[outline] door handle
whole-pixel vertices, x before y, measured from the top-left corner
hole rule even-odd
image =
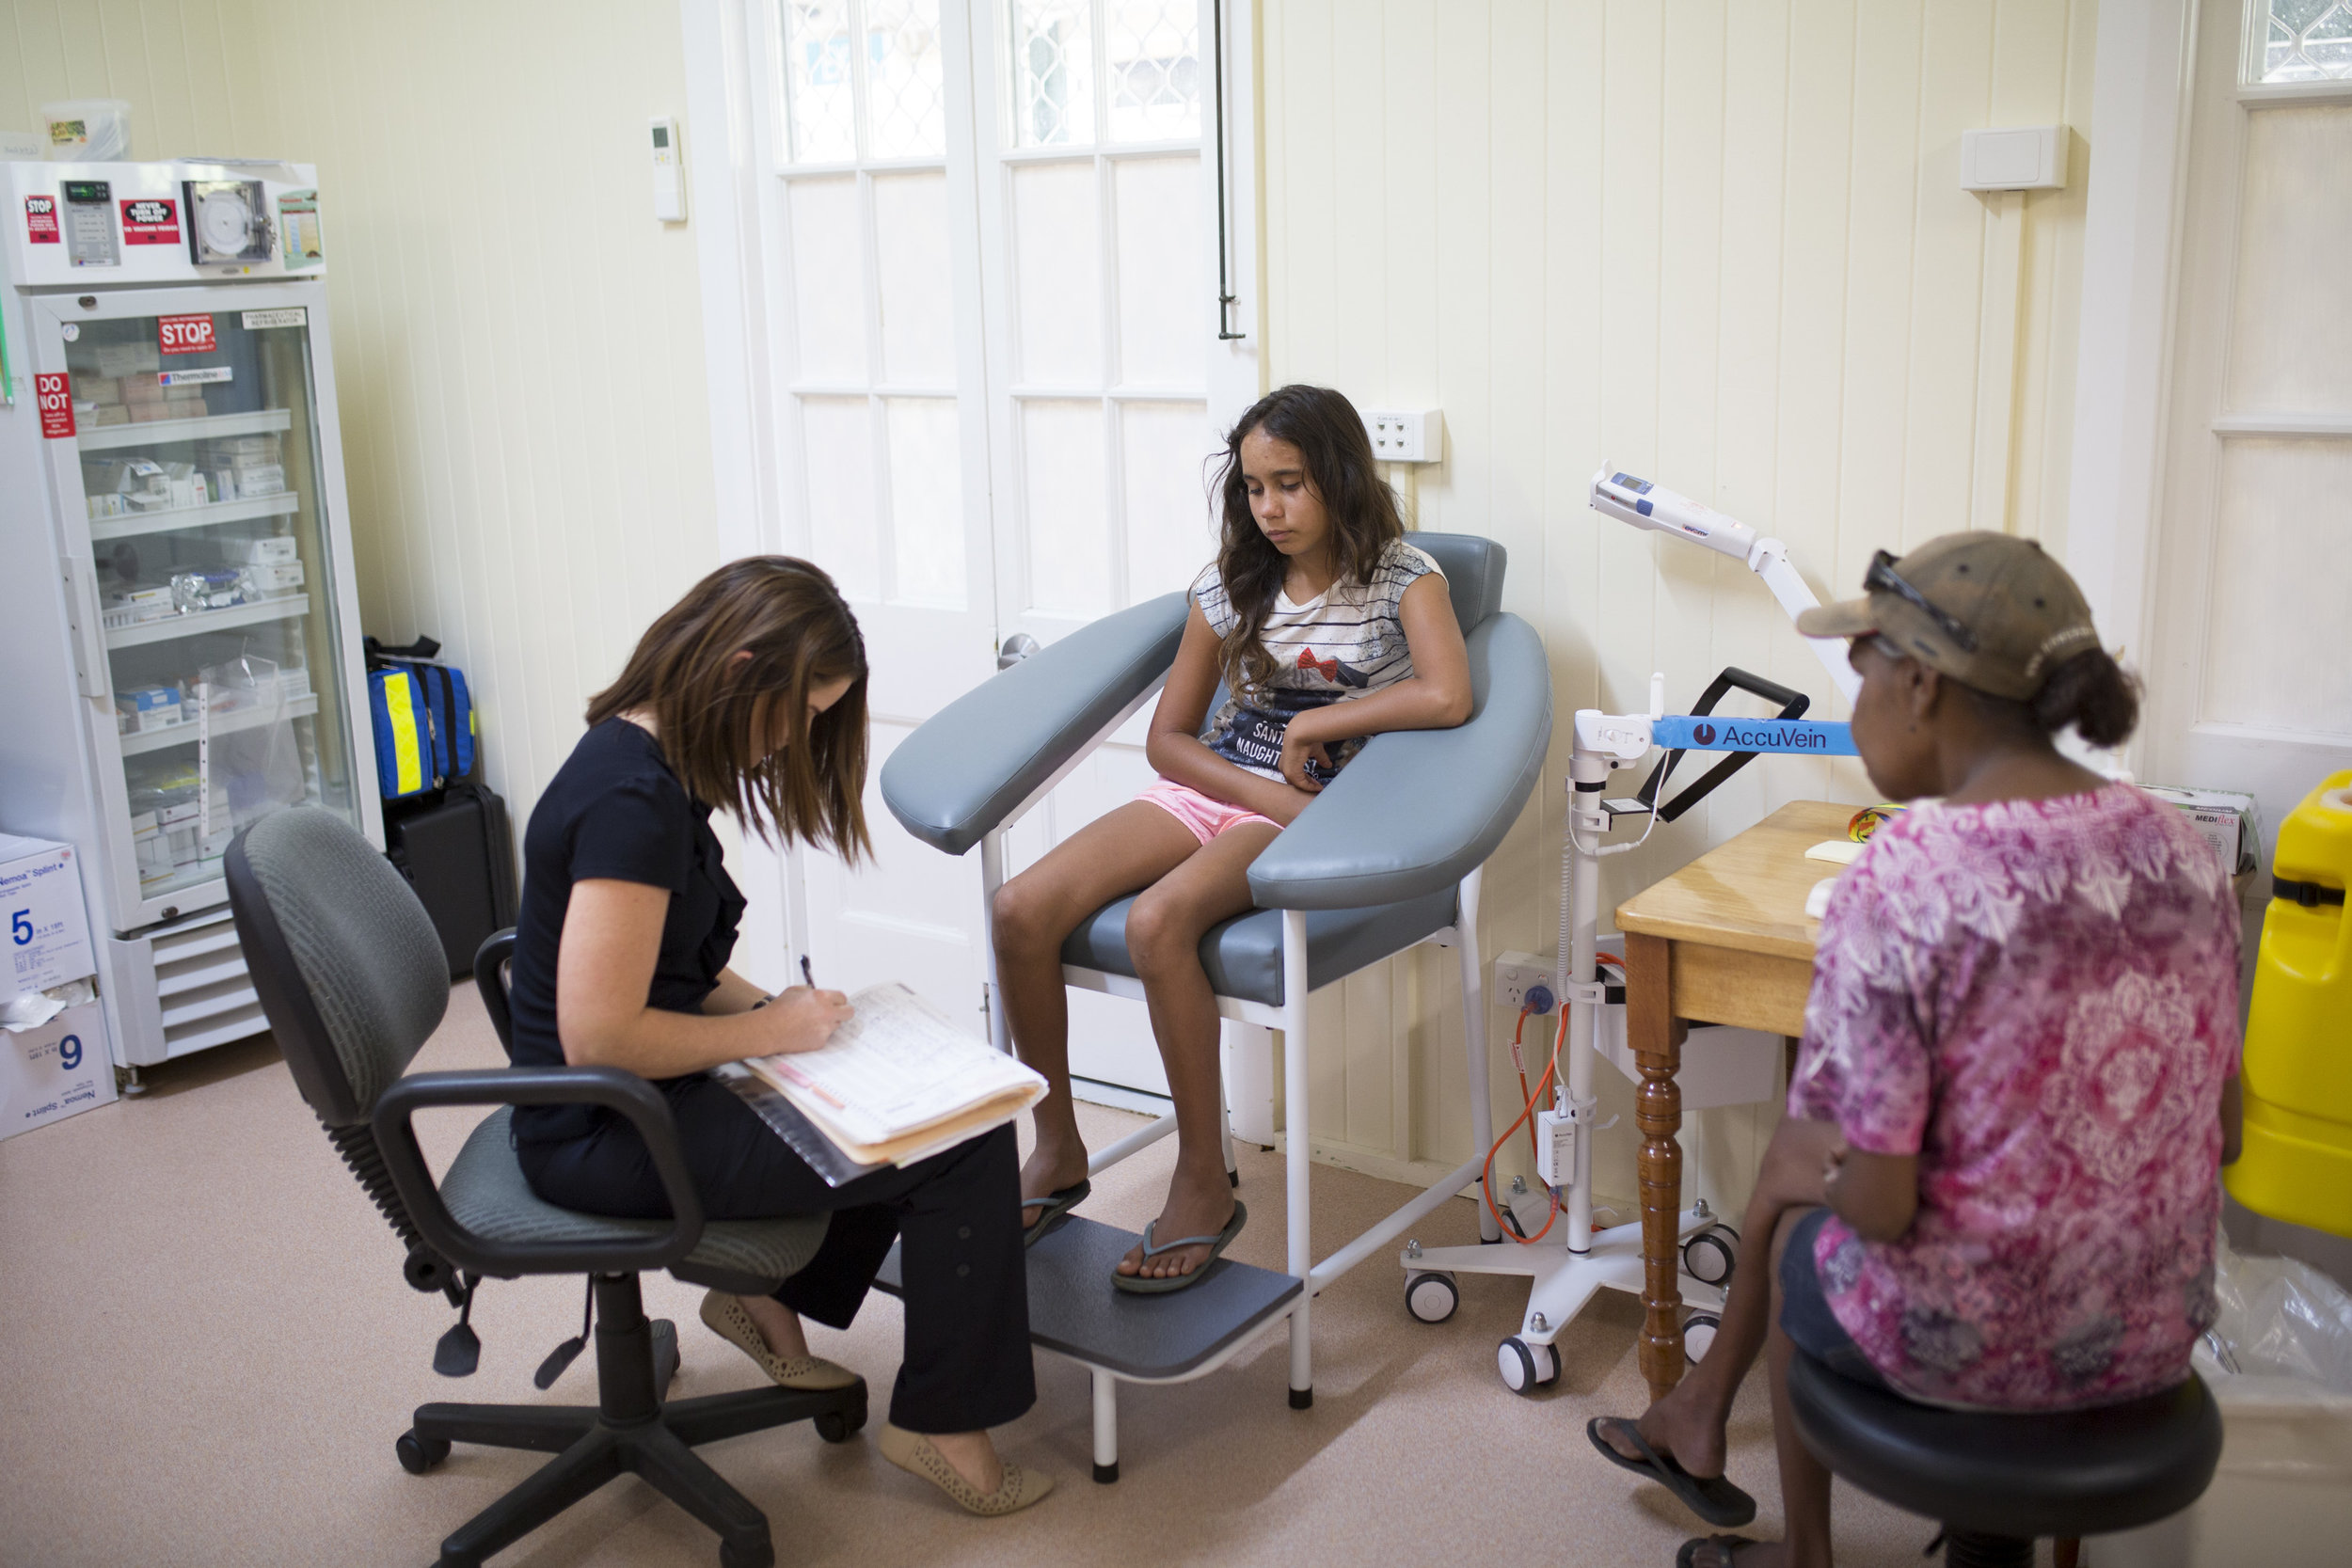
[[[1004,641],[997,654],[996,664],[999,671],[1007,670],[1039,651],[1041,646],[1035,638],[1026,633],[1015,632]]]
[[[67,555],[59,560],[79,692],[85,696],[103,700],[110,695],[111,680],[103,637],[103,615],[95,594],[92,567],[75,557]]]

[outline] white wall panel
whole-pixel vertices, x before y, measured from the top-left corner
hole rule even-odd
[[[863,223],[855,176],[793,181],[788,198],[800,372],[806,381],[837,383],[864,382],[868,372],[866,323]],[[893,216],[905,216],[906,202],[896,205]]]
[[[1822,596],[1852,593],[1870,553],[1966,525],[1978,434],[1979,349],[1986,334],[2015,333],[2015,388],[1990,401],[2010,420],[2010,526],[2058,544],[2066,482],[2082,183],[2028,197],[2017,297],[1988,298],[1989,207],[1957,186],[1957,137],[1966,127],[2061,121],[2088,139],[2092,0],[1268,0],[1263,11],[1269,379],[1333,384],[1361,404],[1443,408],[1447,461],[1402,476],[1424,528],[1487,533],[1512,551],[1505,606],[1539,625],[1550,652],[1559,708],[1640,705],[1656,669],[1678,705],[1730,662],[1812,692],[1817,713],[1842,718],[1844,707],[1763,588],[1734,563],[1601,520],[1584,505],[1587,478],[1605,460],[1649,475],[1782,537]],[[1316,1063],[1317,1132],[1372,1159],[1457,1159],[1469,1153],[1452,955],[1425,949],[1393,964],[1387,988],[1343,987],[1333,1064]],[[1754,765],[1700,810],[1603,869],[1604,910],[1792,798],[1869,799],[1858,766],[1777,758]],[[1488,867],[1484,945],[1549,952],[1556,913],[1560,748],[1532,809]],[[1683,1139],[1710,1202],[1738,1204],[1775,1109],[1703,1112]],[[1623,1198],[1633,1192],[1630,1088],[1603,1072],[1603,1113],[1625,1116],[1597,1144],[1597,1188]],[[1518,1108],[1498,1013],[1498,1127]]]
[[[2227,406],[2234,412],[2284,409],[2352,411],[2352,311],[2344,308],[2344,258],[2352,254],[2352,203],[2343,199],[2344,183],[2352,166],[2352,105],[2330,103],[2266,109],[2247,120],[2234,318],[2232,329]]]
[[[28,129],[45,100],[117,95],[132,102],[134,156],[280,156],[318,165],[349,496],[364,629],[396,641],[429,632],[467,669],[482,714],[489,781],[511,800],[518,827],[577,738],[586,698],[612,677],[647,623],[717,561],[694,228],[655,224],[645,196],[646,123],[686,100],[677,11],[599,0],[567,8],[465,6],[443,0],[394,7],[315,6],[294,0],[152,0],[122,5],[31,0],[0,24],[0,125]],[[485,196],[449,177],[488,155],[529,162],[529,183],[500,182]],[[690,159],[700,127],[683,127]]]
[[[1091,160],[1014,167],[1010,177],[1019,364],[1015,373],[1024,384],[1082,386],[1094,384],[1102,373],[1103,330],[1097,173]]]
[[[880,276],[882,378],[891,385],[952,388],[956,379],[956,349],[946,175],[936,170],[875,177],[876,266]]]

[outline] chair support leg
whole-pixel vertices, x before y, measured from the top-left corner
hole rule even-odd
[[[690,1448],[789,1423],[839,1414],[850,1431],[861,1429],[866,1418],[866,1390],[863,1383],[844,1390],[809,1391],[775,1387],[755,1388],[673,1402],[663,1410],[662,1424]]]
[[[418,1406],[412,1418],[412,1429],[419,1437],[507,1449],[564,1453],[599,1425],[597,1410],[587,1407],[436,1403]]]
[[[1090,1369],[1093,1418],[1093,1455],[1092,1479],[1098,1483],[1113,1483],[1119,1480],[1119,1463],[1117,1419],[1117,1380],[1113,1373],[1100,1367]]]
[[[766,1568],[773,1562],[773,1549],[767,1517],[666,1426],[660,1423],[625,1434],[622,1453],[626,1465],[722,1537],[722,1561],[729,1568]]]
[[[1306,921],[1303,911],[1283,911],[1283,976],[1286,1187],[1289,1272],[1302,1282],[1302,1290],[1291,1315],[1289,1402],[1294,1409],[1309,1408],[1312,1402],[1311,1316],[1312,1305],[1310,1169],[1311,1121],[1310,1092]]]
[[[1486,1010],[1483,989],[1483,967],[1477,935],[1483,870],[1473,869],[1459,883],[1456,922],[1457,948],[1465,1022],[1466,1052],[1473,1149],[1481,1158],[1493,1145],[1492,1092],[1487,1051]],[[1501,1230],[1481,1191],[1477,1218],[1481,1242],[1499,1243]]]
[[[475,1568],[486,1559],[554,1517],[619,1474],[623,1466],[620,1433],[599,1425],[443,1541],[440,1568]]]

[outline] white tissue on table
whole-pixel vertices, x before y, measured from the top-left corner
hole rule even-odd
[[[21,993],[0,1006],[0,1025],[12,1033],[24,1033],[40,1026],[70,1007],[83,1005],[94,999],[95,991],[86,977],[40,991]]]
[[[1810,919],[1820,920],[1824,915],[1837,879],[1828,878],[1818,881],[1809,892],[1805,903],[1805,914]]]

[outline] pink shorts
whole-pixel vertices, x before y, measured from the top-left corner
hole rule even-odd
[[[1279,827],[1272,819],[1256,813],[1221,802],[1181,784],[1161,778],[1139,793],[1136,800],[1161,807],[1190,830],[1203,846],[1231,829],[1246,824],[1260,823]]]

